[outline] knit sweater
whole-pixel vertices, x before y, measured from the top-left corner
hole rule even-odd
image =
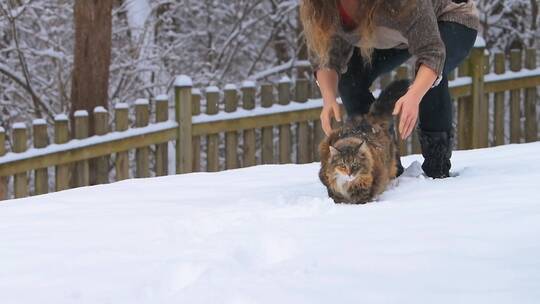
[[[421,64],[425,64],[437,73],[438,78],[434,85],[438,84],[442,78],[442,74],[446,57],[445,46],[440,36],[437,21],[444,21],[455,22],[478,31],[479,25],[478,13],[473,0],[460,1],[444,0],[416,0],[416,6],[408,11],[406,16],[397,18],[395,10],[377,12],[374,21],[375,25],[373,42],[374,49],[384,49],[393,48],[408,49],[409,53],[416,57],[416,71]],[[314,72],[320,69],[333,69],[338,72],[338,75],[346,72],[348,63],[353,53],[354,47],[364,45],[356,30],[348,31],[340,26],[332,37],[328,63],[322,65],[319,59],[314,53],[310,52],[309,57]]]

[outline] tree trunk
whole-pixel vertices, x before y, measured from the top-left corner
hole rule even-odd
[[[95,107],[100,106],[107,108],[108,102],[109,71],[111,59],[112,29],[112,10],[113,0],[76,0],[74,6],[75,45],[74,52],[74,67],[72,75],[71,104],[71,113],[72,131],[74,124],[73,114],[78,110],[86,110],[89,115],[89,124],[88,131],[90,136],[95,134],[93,111]],[[95,174],[95,161],[90,161],[90,183],[94,185],[96,181]]]
[[[108,98],[109,72],[111,58],[112,26],[112,0],[77,0],[74,5],[75,35],[74,66],[72,82],[71,99],[71,114],[78,110],[86,110],[90,115],[90,136],[94,133],[92,114],[93,109],[98,106],[108,107]]]

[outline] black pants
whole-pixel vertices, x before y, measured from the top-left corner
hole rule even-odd
[[[477,35],[477,31],[460,24],[452,22],[442,21],[438,23],[441,37],[446,47],[446,59],[443,74],[443,78],[439,85],[429,90],[420,103],[419,114],[419,126],[422,131],[452,131],[452,104],[448,86],[447,74],[456,68],[468,55],[473,46]],[[357,47],[348,65],[348,71],[341,76],[339,83],[339,92],[348,115],[367,113],[374,98],[369,88],[377,77],[394,69],[408,60],[411,56],[407,49],[374,49],[371,65],[365,65]]]

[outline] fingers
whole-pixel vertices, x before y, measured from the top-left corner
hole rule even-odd
[[[412,122],[411,124],[412,119],[409,117],[406,121],[404,126],[404,130],[402,134],[402,139],[407,139],[410,134],[411,126]]]
[[[337,103],[328,108],[324,108],[321,112],[320,118],[321,122],[322,128],[327,137],[328,136],[329,136],[332,131],[332,126],[331,122],[332,116],[336,121],[341,122],[342,118],[341,113],[341,109],[340,107]]]
[[[341,113],[341,109],[339,105],[337,104],[335,104],[333,108],[333,112],[334,112],[335,119],[337,122],[341,122],[341,117],[342,117]]]
[[[401,137],[402,139],[405,129],[406,120],[407,116],[405,115],[401,115],[399,119],[399,128],[398,126],[399,133]]]
[[[405,120],[404,118],[405,123],[404,124],[404,128],[402,133],[400,131],[400,134],[402,134],[402,140],[408,138],[411,134],[416,124],[416,117],[412,115],[409,115]]]
[[[403,100],[401,99],[399,99],[396,103],[394,110],[392,114],[393,115],[399,115],[400,111],[401,112],[403,104]]]
[[[323,130],[327,137],[328,136],[330,135],[331,129],[329,117],[328,115],[324,115],[327,113],[323,112],[322,111],[320,118],[321,119],[321,123]]]

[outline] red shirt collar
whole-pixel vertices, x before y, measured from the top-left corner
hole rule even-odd
[[[352,17],[346,12],[344,8],[338,0],[338,7],[341,20],[342,23],[346,29],[353,29],[356,27],[356,23]]]

